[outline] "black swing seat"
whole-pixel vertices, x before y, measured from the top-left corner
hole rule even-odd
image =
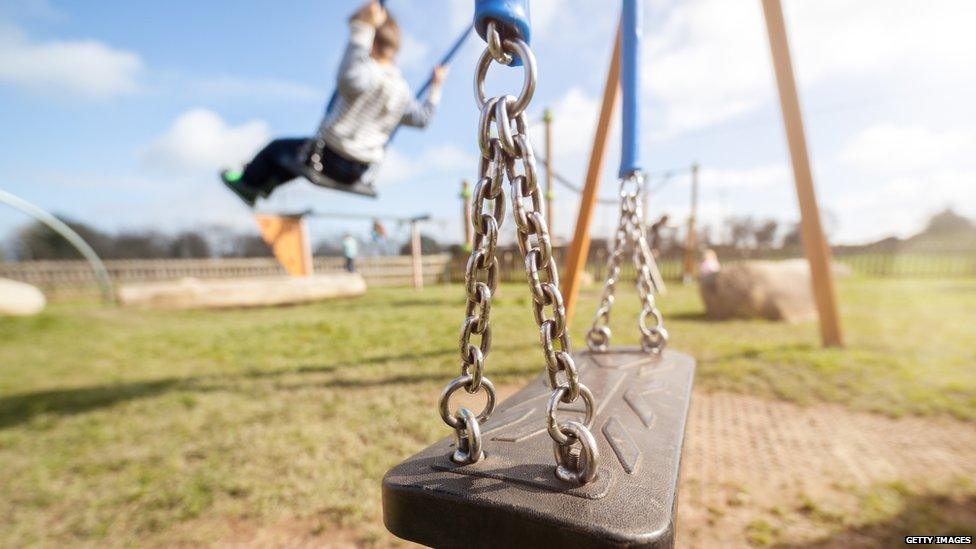
[[[316,170],[297,156],[288,154],[281,157],[280,161],[314,185],[335,190],[373,198],[377,198],[378,195],[373,184],[376,175],[375,171],[379,165],[372,165],[360,179],[353,183],[343,183],[335,181],[324,174]]]
[[[603,353],[580,352],[576,354],[582,382],[593,391],[597,406],[591,430],[597,441],[601,462],[597,478],[584,486],[571,485],[556,478],[553,445],[545,426],[545,409],[551,393],[543,375],[498,406],[481,428],[485,457],[477,463],[460,467],[450,460],[455,436],[444,439],[391,469],[384,478],[382,490],[384,521],[390,532],[402,538],[435,547],[673,547],[677,485],[681,453],[695,367],[692,356],[668,350],[656,358],[631,347]],[[584,421],[581,401],[562,408],[558,419]]]

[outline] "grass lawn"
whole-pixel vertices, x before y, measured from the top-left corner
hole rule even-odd
[[[440,390],[457,372],[457,334],[464,311],[461,287],[441,285],[424,291],[377,289],[364,298],[288,308],[216,312],[161,312],[122,310],[83,302],[57,303],[40,317],[0,321],[0,546],[67,543],[165,544],[233,538],[234,533],[267,525],[339,532],[353,542],[388,541],[379,517],[379,479],[388,467],[448,432],[433,407]],[[661,301],[674,346],[699,357],[697,387],[750,393],[805,403],[828,401],[887,414],[943,415],[976,421],[976,338],[976,281],[960,279],[877,280],[853,278],[839,283],[848,348],[821,351],[815,324],[793,326],[759,321],[705,322],[695,289],[675,286]],[[501,289],[493,307],[493,342],[487,373],[496,384],[522,384],[543,368],[526,288],[510,284]],[[635,342],[636,299],[619,299],[617,343]],[[574,328],[575,343],[580,344],[599,289],[588,289]]]

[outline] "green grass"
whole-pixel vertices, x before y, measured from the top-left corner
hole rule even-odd
[[[379,512],[379,479],[389,466],[448,432],[433,409],[438,392],[458,372],[457,335],[463,312],[462,289],[452,285],[423,291],[372,289],[366,298],[289,308],[215,312],[161,312],[122,310],[83,302],[57,303],[40,317],[0,321],[0,546],[73,543],[166,544],[216,539],[241,526],[297,522],[313,530],[348,529],[360,543],[383,538]],[[976,421],[976,351],[971,324],[976,315],[976,280],[847,280],[839,286],[849,346],[843,350],[821,350],[814,324],[793,326],[761,321],[705,322],[695,290],[676,286],[661,302],[675,346],[699,357],[698,387],[746,392],[802,402],[828,401],[889,414],[938,414]],[[503,286],[493,308],[493,343],[487,372],[496,384],[522,383],[542,369],[526,288],[519,285]],[[637,341],[631,321],[637,305],[631,294],[620,300],[616,335],[622,344]],[[573,335],[579,344],[598,292],[594,287],[585,294]]]

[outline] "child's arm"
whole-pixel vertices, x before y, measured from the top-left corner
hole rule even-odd
[[[340,95],[347,98],[353,98],[373,87],[378,77],[375,63],[370,56],[376,29],[382,22],[385,17],[385,12],[375,2],[371,2],[358,11],[350,20],[350,36],[339,71],[337,86]]]
[[[441,66],[434,69],[431,87],[427,98],[423,102],[413,101],[405,111],[401,119],[401,124],[404,125],[419,128],[425,128],[431,121],[436,111],[436,107],[440,100],[442,83],[447,74],[448,70],[446,66]]]

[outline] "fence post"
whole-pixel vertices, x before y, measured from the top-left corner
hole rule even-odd
[[[415,220],[410,221],[411,233],[411,246],[412,264],[413,282],[414,288],[419,290],[423,289],[423,276],[422,253],[422,243],[419,226],[419,222]]]
[[[691,168],[691,198],[690,211],[687,226],[687,231],[683,262],[683,273],[682,278],[684,284],[688,284],[694,279],[696,274],[695,263],[695,254],[697,246],[696,221],[698,202],[699,180],[698,178],[700,166],[696,161]]]
[[[472,193],[469,181],[463,179],[462,184],[462,189],[460,195],[462,199],[462,223],[464,239],[462,243],[462,250],[469,253],[472,249],[472,237],[471,212],[472,206]]]

